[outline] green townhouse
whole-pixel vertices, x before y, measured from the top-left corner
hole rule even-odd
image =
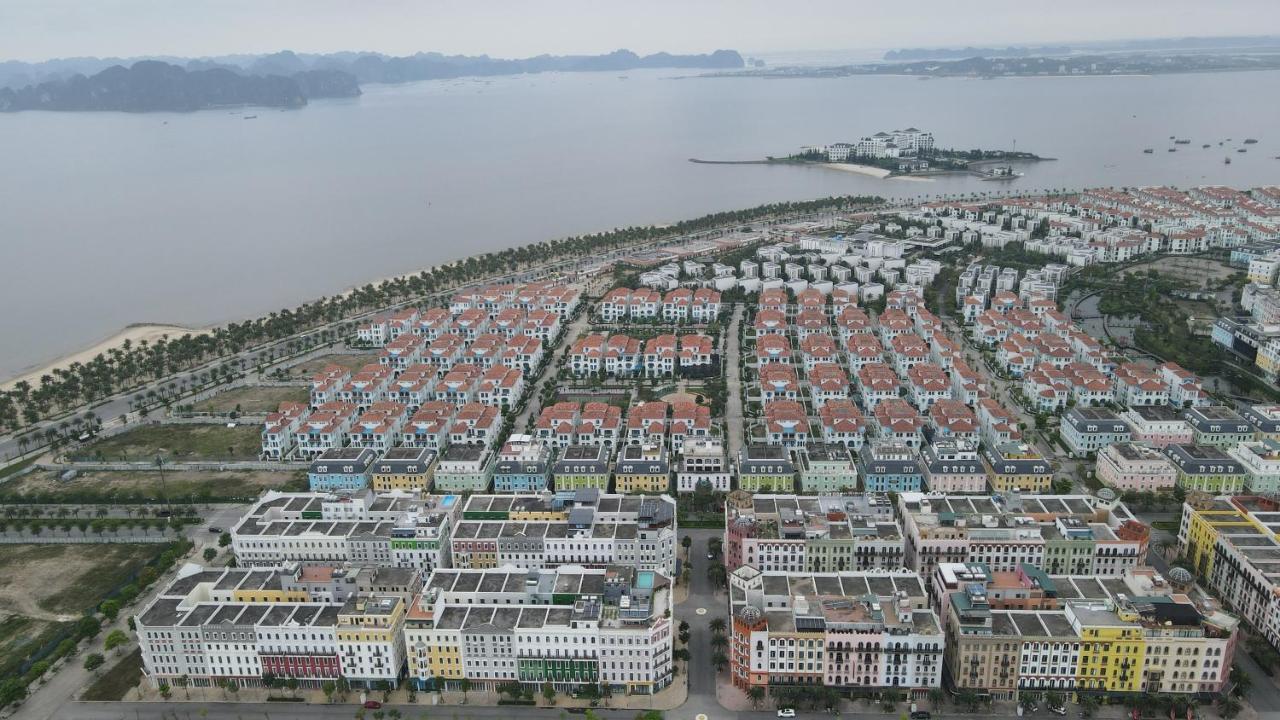
[[[552,478],[556,491],[594,488],[608,493],[611,478],[610,449],[603,445],[570,445],[563,450],[552,466]]]
[[[1231,448],[1242,442],[1254,440],[1255,427],[1250,422],[1231,408],[1224,406],[1192,407],[1184,411],[1183,417],[1193,430],[1193,440],[1196,444],[1216,446],[1222,448]]]
[[[786,447],[782,445],[750,444],[740,450],[738,469],[739,475],[739,489],[750,492],[762,492],[789,493],[794,492],[796,468]]]
[[[1187,491],[1195,490],[1216,495],[1240,493],[1244,487],[1246,472],[1240,461],[1219,447],[1199,444],[1170,444],[1162,450],[1174,465],[1177,472],[1176,485]]]

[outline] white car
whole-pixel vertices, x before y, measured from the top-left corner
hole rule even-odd
[[[1048,708],[1051,713],[1058,715],[1066,715],[1066,710],[1064,707],[1050,706]]]
[[[782,718],[795,718],[796,714],[795,710],[791,708],[784,708],[777,711],[777,717]]]

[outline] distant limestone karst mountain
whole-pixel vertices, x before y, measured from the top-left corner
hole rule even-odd
[[[355,96],[361,93],[356,79],[349,74],[333,70],[316,70],[301,72],[290,77],[275,75],[242,75],[224,67],[190,71],[178,66],[158,61],[139,61],[129,67],[113,66],[91,76],[74,75],[64,80],[54,80],[16,90],[8,88],[0,89],[0,111],[12,112],[25,110],[146,112],[167,111],[185,112],[222,107],[249,106],[292,108],[304,106],[309,98]]]
[[[677,55],[663,52],[642,56],[625,49],[602,55],[544,56],[516,59],[422,53],[398,57],[369,53],[298,54],[288,50],[266,55],[189,59],[175,58],[124,60],[85,58],[51,60],[40,63],[0,62],[0,112],[31,110],[152,112],[157,111],[190,111],[228,106],[301,107],[314,98],[359,96],[361,83],[396,83],[428,80],[551,72],[622,71],[659,68],[737,69],[746,66],[742,56],[734,50],[718,50],[709,54]]]

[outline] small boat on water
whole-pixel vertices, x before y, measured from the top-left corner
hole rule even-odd
[[[1229,157],[1225,157],[1224,160],[1224,164],[1231,164],[1231,158]]]
[[[1177,148],[1168,148],[1168,150],[1167,151],[1171,153],[1177,151]]]
[[[1206,149],[1211,147],[1210,146],[1209,144],[1203,144],[1201,147]]]
[[[244,120],[248,120],[257,119],[258,115],[249,115],[243,117]]]
[[[1176,141],[1175,139],[1175,144],[1184,145],[1190,144],[1190,140],[1188,139],[1177,139]]]
[[[1253,138],[1247,138],[1242,142],[1247,145],[1253,144],[1257,144],[1257,140]]]
[[[1151,148],[1147,148],[1143,150],[1143,153],[1147,154],[1151,154],[1155,151]]]
[[[1248,149],[1244,148],[1240,148],[1236,150],[1239,153],[1246,153]]]

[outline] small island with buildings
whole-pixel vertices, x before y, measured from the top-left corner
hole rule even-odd
[[[695,163],[724,164],[790,163],[813,163],[827,168],[858,173],[881,178],[908,176],[924,177],[943,174],[960,173],[974,175],[986,180],[1012,180],[1022,176],[1010,163],[1052,160],[1031,153],[1012,150],[973,149],[967,150],[937,148],[932,133],[912,127],[899,130],[881,131],[853,142],[838,142],[830,144],[802,146],[799,152],[785,157],[767,157],[764,161],[721,162],[691,159]]]

